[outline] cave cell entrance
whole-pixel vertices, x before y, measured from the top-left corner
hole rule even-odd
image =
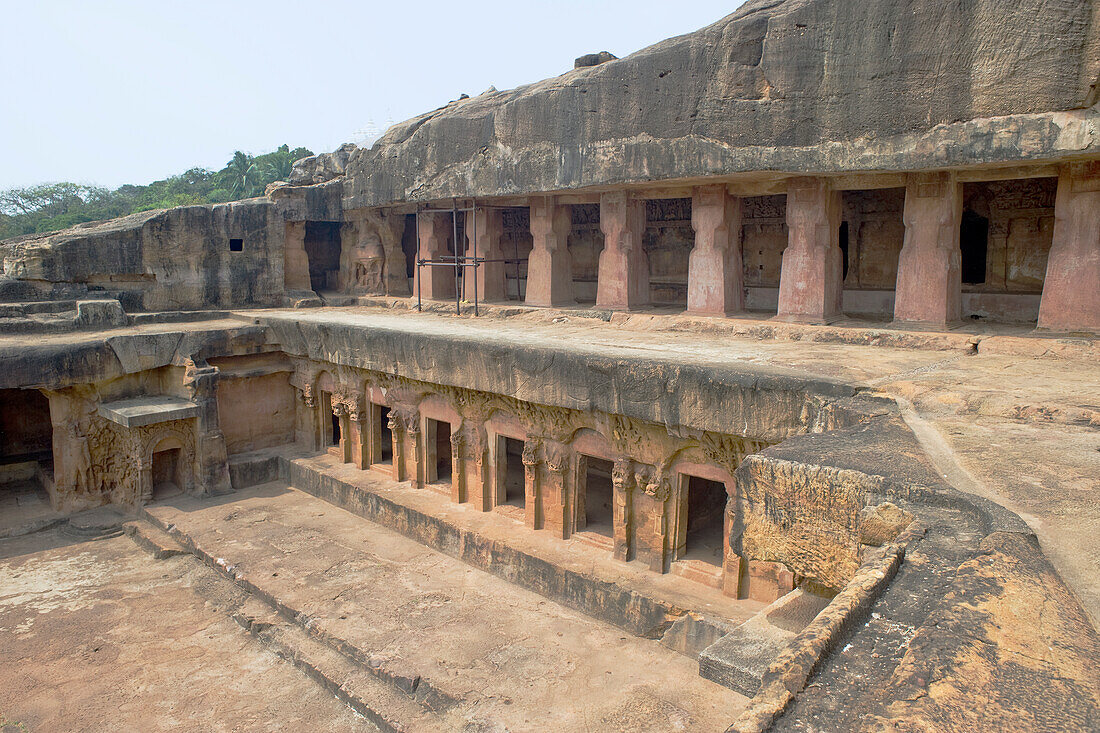
[[[426,483],[450,484],[452,479],[452,450],[451,439],[452,429],[451,424],[445,421],[426,419],[426,443],[428,454],[426,464],[427,474]]]
[[[724,520],[728,497],[724,482],[693,475],[681,474],[680,559],[701,562],[721,569],[724,558]]]
[[[180,448],[166,448],[166,449],[154,451],[152,455],[152,499],[155,501],[180,494],[184,483],[181,476]]]
[[[609,538],[613,538],[613,488],[612,477],[613,465],[612,461],[581,454],[579,476],[584,485],[581,494],[583,498],[583,512],[580,517],[583,521],[583,527],[577,527],[588,532]]]
[[[497,473],[500,489],[498,493],[498,504],[523,509],[525,505],[525,476],[522,458],[525,441],[518,439],[504,436],[500,436],[498,440],[497,453],[498,460]]]

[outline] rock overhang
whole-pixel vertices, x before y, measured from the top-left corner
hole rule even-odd
[[[901,171],[1045,161],[1095,153],[1098,147],[1095,80],[1100,64],[1095,24],[1085,4],[1060,6],[1028,2],[1005,8],[929,2],[916,6],[882,1],[855,5],[837,0],[753,2],[705,29],[662,42],[626,57],[513,89],[461,100],[392,127],[370,150],[355,150],[343,164],[345,209],[473,196],[486,197],[576,190],[591,187],[769,172],[826,174],[867,171]]]

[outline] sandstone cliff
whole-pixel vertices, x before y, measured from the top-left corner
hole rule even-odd
[[[516,194],[648,180],[687,178],[764,170],[823,172],[850,170],[900,170],[1027,159],[1048,159],[1100,148],[1096,110],[1064,113],[1094,106],[1100,57],[1100,11],[1092,0],[983,0],[961,3],[951,0],[752,0],[732,15],[695,33],[669,39],[622,59],[575,70],[535,84],[458,101],[393,127],[371,150],[355,150],[346,164],[345,208],[454,196]]]

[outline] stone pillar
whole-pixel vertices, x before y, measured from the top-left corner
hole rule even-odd
[[[478,425],[466,439],[467,458],[464,462],[465,467],[464,478],[467,496],[467,500],[476,508],[482,511],[490,511],[493,507],[491,471],[487,468],[491,465],[488,454],[488,442],[485,429]]]
[[[687,311],[692,314],[709,315],[726,315],[744,310],[743,268],[741,250],[741,199],[729,195],[724,185],[695,187],[692,202],[692,225],[695,232],[695,245],[689,255]]]
[[[597,291],[597,307],[627,309],[645,305],[650,302],[649,274],[649,263],[642,241],[646,225],[645,201],[632,199],[625,190],[601,194],[600,209],[601,229],[604,235],[604,246],[599,259]]]
[[[285,222],[284,253],[284,288],[289,291],[294,290],[308,291],[312,290],[309,274],[309,263],[305,248],[305,222],[301,221]]]
[[[220,429],[216,393],[219,368],[204,363],[196,364],[193,360],[185,367],[184,384],[189,392],[190,399],[200,407],[196,420],[195,463],[198,470],[196,481],[199,492],[205,494],[224,494],[232,491],[228,462],[228,453],[224,435]]]
[[[363,470],[369,468],[371,461],[371,433],[374,423],[372,417],[369,403],[365,412],[361,408],[362,402],[361,398],[355,397],[348,407],[348,422],[350,430],[349,438],[351,443],[350,460],[358,469]]]
[[[542,519],[538,478],[539,459],[538,455],[539,441],[529,438],[524,444],[521,458],[524,468],[525,514],[524,522],[527,527],[538,530],[542,528]]]
[[[839,241],[841,210],[841,192],[832,189],[827,180],[814,178],[795,178],[788,182],[786,213],[789,235],[788,245],[782,255],[778,313],[778,319],[802,322],[825,323],[841,315],[842,280],[843,264]]]
[[[393,479],[398,482],[405,481],[409,476],[405,463],[405,450],[406,438],[403,424],[396,410],[392,407],[388,416],[387,424],[391,433],[392,447]]]
[[[320,438],[317,423],[318,404],[315,394],[311,385],[307,384],[300,390],[299,395],[302,405],[298,415],[298,427],[296,437],[308,450],[315,451],[320,450]]]
[[[644,498],[645,505],[648,509],[645,523],[637,522],[636,536],[637,553],[638,558],[644,560],[653,572],[665,573],[669,570],[673,540],[669,535],[669,500],[671,496],[671,487],[667,478],[659,472],[649,472],[637,478],[637,486]],[[640,515],[639,508],[634,511]]]
[[[152,463],[150,458],[142,455],[137,457],[137,465],[138,485],[136,488],[136,493],[139,504],[146,504],[152,501],[153,497]]]
[[[1038,319],[1039,328],[1068,331],[1100,331],[1100,162],[1064,165],[1059,178],[1055,208],[1055,220],[1052,245],[1049,254]]]
[[[496,261],[485,262],[476,268],[477,300],[489,302],[507,300],[506,287],[505,264],[502,260],[505,256],[501,240],[503,235],[503,212],[498,208],[477,208],[471,217],[472,225],[466,230],[466,255],[472,257],[474,238],[476,232],[477,257]],[[474,301],[473,285],[475,269],[466,268],[463,284],[463,298],[468,301]]]
[[[414,413],[405,419],[407,440],[406,465],[407,479],[413,482],[415,488],[422,488],[425,484],[423,447],[422,434],[419,415]]]
[[[420,213],[418,217],[418,224],[421,259],[439,259],[449,255],[447,244],[449,238],[453,236],[452,214],[444,212]],[[415,276],[419,281],[421,298],[432,300],[447,300],[455,298],[455,276],[453,268],[438,266],[425,266],[415,268]],[[412,295],[416,295],[416,281]]]
[[[731,545],[731,535],[736,521],[737,501],[731,496],[727,501],[727,506],[724,512],[723,521],[723,565],[722,588],[723,594],[733,598],[739,598],[742,576],[742,561],[740,555]]]
[[[465,473],[465,463],[466,441],[462,431],[452,426],[452,431],[450,436],[452,468],[451,475],[451,500],[456,503],[464,503],[468,500],[467,485]]]
[[[525,303],[534,306],[558,307],[575,305],[573,285],[572,260],[567,243],[572,224],[570,206],[556,204],[552,196],[532,198],[530,208],[530,227],[533,239],[533,248],[529,256]]]
[[[540,487],[544,514],[545,527],[564,539],[568,539],[572,535],[573,527],[569,490],[566,480],[566,472],[569,462],[566,458],[567,452],[562,448],[546,446],[545,455],[547,474],[545,487]]]
[[[337,401],[335,395],[332,404],[332,414],[338,418],[340,429],[340,438],[337,447],[340,460],[344,463],[351,462],[351,439],[347,405],[342,401]]]
[[[616,559],[630,562],[634,557],[633,497],[635,485],[635,477],[633,463],[629,458],[621,458],[615,461],[612,473],[614,514],[613,519],[613,539],[614,545],[613,554]]]
[[[961,258],[959,237],[962,209],[962,188],[953,174],[945,173],[910,174],[907,178],[904,211],[905,233],[903,247],[899,255],[894,314],[895,321],[925,323],[942,327],[961,319]]]

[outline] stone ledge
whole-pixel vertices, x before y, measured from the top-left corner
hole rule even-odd
[[[759,691],[727,733],[759,733],[765,730],[780,716],[807,681],[822,659],[868,610],[893,577],[904,558],[907,545],[923,534],[924,528],[918,521],[911,525],[895,542],[882,548],[864,562],[853,578],[817,617],[790,642],[771,663],[761,678]]]
[[[96,413],[102,417],[125,427],[138,427],[175,420],[197,417],[200,411],[199,405],[184,399],[167,395],[159,395],[135,398],[100,404]]]

